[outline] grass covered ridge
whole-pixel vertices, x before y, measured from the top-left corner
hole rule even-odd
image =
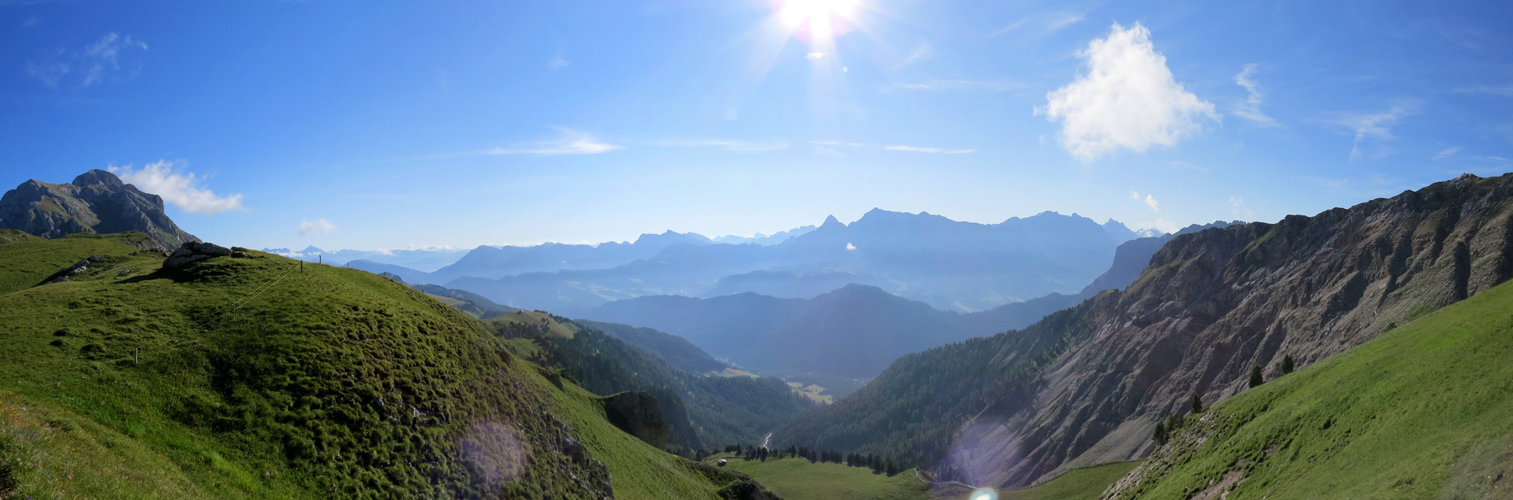
[[[1215,406],[1200,418],[1190,418],[1183,430],[1123,482],[1116,498],[1216,498],[1227,491],[1227,498],[1513,498],[1513,362],[1513,285],[1503,284],[1469,299],[1441,309],[1346,352],[1243,393]]]
[[[0,246],[0,346],[0,438],[0,494],[41,499],[71,497],[360,498],[576,497],[608,492],[608,481],[620,497],[711,498],[733,478],[700,474],[696,465],[658,451],[608,425],[593,396],[571,385],[552,387],[533,364],[515,357],[476,320],[399,283],[361,271],[307,264],[302,274],[296,261],[254,251],[254,258],[215,258],[179,273],[157,269],[161,254],[139,254],[131,242],[144,234],[80,235],[51,240],[17,236],[0,241]],[[91,255],[103,258],[70,282],[34,286],[58,270]],[[112,271],[92,274],[95,268],[113,265]]]

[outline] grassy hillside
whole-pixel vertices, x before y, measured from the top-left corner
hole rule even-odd
[[[1513,394],[1513,285],[1503,284],[1468,300],[1446,307],[1351,350],[1248,391],[1210,409],[1201,419],[1193,418],[1173,442],[1161,448],[1129,478],[1117,498],[1187,498],[1196,491],[1215,495],[1229,489],[1228,498],[1513,498]]]
[[[911,469],[891,477],[874,473],[868,468],[831,463],[812,463],[802,458],[770,459],[766,461],[748,461],[723,454],[705,461],[711,463],[719,458],[727,458],[729,468],[749,475],[788,500],[825,500],[868,499],[885,500],[966,499],[972,488],[958,483],[944,483],[932,486],[923,481]],[[1095,500],[1110,485],[1134,468],[1140,462],[1119,462],[1090,468],[1073,470],[1049,482],[1032,488],[1016,490],[999,490],[1000,500]]]
[[[396,282],[362,271],[307,264],[303,273],[295,261],[254,251],[253,258],[214,258],[183,271],[158,270],[161,254],[137,253],[138,233],[78,235],[52,240],[3,235],[0,244],[0,367],[0,497],[392,498],[577,497],[613,493],[622,498],[714,498],[717,490],[739,480],[656,450],[608,425],[595,396],[569,384],[556,389],[534,365],[514,356],[477,321]],[[68,282],[35,286],[60,269],[90,256],[100,257]]]

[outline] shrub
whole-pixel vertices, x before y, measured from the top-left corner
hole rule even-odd
[[[1281,364],[1281,370],[1284,375],[1289,374],[1294,370],[1295,366],[1294,361],[1291,355],[1287,353],[1284,357]]]
[[[1253,388],[1263,384],[1264,380],[1261,367],[1258,365],[1253,365],[1249,379],[1249,387]]]

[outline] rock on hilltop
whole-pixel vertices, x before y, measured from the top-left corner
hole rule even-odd
[[[166,251],[187,242],[199,242],[198,238],[182,230],[165,214],[163,201],[160,196],[143,192],[107,171],[95,169],[78,176],[69,184],[55,184],[30,180],[7,192],[0,199],[0,229],[15,229],[46,238],[55,238],[77,233],[96,233],[103,234],[138,230],[148,235]]]

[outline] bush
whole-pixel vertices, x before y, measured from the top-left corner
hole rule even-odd
[[[1258,365],[1253,365],[1250,375],[1249,382],[1249,387],[1253,388],[1263,384],[1264,380],[1261,367]]]
[[[1155,427],[1153,434],[1153,438],[1158,444],[1162,445],[1166,444],[1169,436],[1166,427],[1162,422],[1158,422]]]
[[[1289,374],[1294,370],[1295,366],[1294,361],[1291,355],[1287,353],[1284,357],[1281,364],[1281,370],[1284,375]]]
[[[1193,394],[1191,401],[1191,408],[1193,414],[1201,414],[1204,408],[1201,398],[1198,394]]]

